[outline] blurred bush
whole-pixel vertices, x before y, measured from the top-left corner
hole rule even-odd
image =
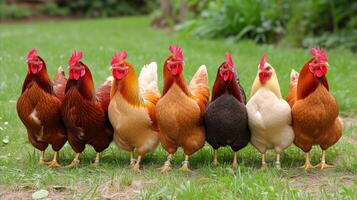
[[[231,40],[236,41],[247,38],[259,43],[265,43],[278,42],[283,44],[304,47],[320,46],[326,48],[348,48],[357,51],[357,1],[343,0],[303,0],[299,1],[289,0],[216,0],[209,1],[205,0],[173,0],[175,6],[178,2],[183,2],[197,9],[189,9],[188,20],[178,24],[176,27],[184,34],[192,35],[197,37],[218,38],[227,38]],[[172,9],[173,16],[177,16],[177,9]]]
[[[31,17],[36,16],[58,16],[65,17],[63,16],[80,17],[107,17],[129,15],[141,15],[151,13],[158,4],[156,0],[45,0],[41,1],[25,0],[0,0],[0,19],[14,19]]]
[[[222,37],[229,38],[236,41],[245,38],[249,38],[257,42],[272,42],[277,40],[285,31],[283,23],[286,21],[285,3],[274,3],[274,0],[233,0],[229,1],[219,0],[216,1],[212,1],[208,4],[207,8],[202,11],[199,17],[190,20],[178,27],[181,30],[186,33],[200,37],[206,37],[213,38]]]

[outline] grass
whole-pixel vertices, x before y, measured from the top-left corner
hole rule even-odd
[[[268,153],[269,168],[260,170],[260,157],[255,149],[250,145],[239,152],[239,168],[235,170],[230,169],[231,151],[227,148],[220,149],[219,159],[221,163],[217,168],[211,165],[212,154],[208,144],[189,159],[193,173],[182,173],[177,170],[183,158],[182,151],[177,152],[173,160],[174,171],[161,175],[156,168],[162,165],[167,155],[161,147],[143,158],[143,174],[137,174],[130,171],[128,153],[117,149],[116,145],[112,145],[102,154],[102,163],[99,168],[88,167],[95,154],[91,147],[87,148],[82,157],[82,164],[79,168],[68,170],[55,170],[37,165],[38,153],[28,142],[26,131],[17,116],[15,107],[27,69],[25,58],[27,51],[35,47],[39,49],[39,54],[45,59],[50,75],[54,75],[58,66],[66,66],[69,58],[73,50],[82,50],[84,54],[84,62],[91,68],[96,84],[103,82],[110,73],[108,69],[111,57],[116,50],[128,50],[128,61],[133,63],[138,71],[143,64],[155,61],[161,66],[169,53],[167,48],[169,44],[180,44],[184,51],[186,67],[183,71],[189,80],[199,65],[206,64],[209,71],[209,82],[212,87],[217,68],[224,60],[225,52],[231,52],[241,78],[244,89],[248,92],[255,76],[258,63],[263,52],[267,52],[268,61],[276,68],[283,95],[287,93],[291,68],[299,69],[310,57],[308,50],[277,47],[266,45],[258,46],[250,42],[231,43],[220,40],[213,41],[192,39],[188,37],[150,28],[148,19],[141,17],[130,18],[50,22],[0,25],[0,139],[9,138],[9,144],[0,144],[0,195],[12,193],[25,195],[42,188],[49,190],[51,196],[59,195],[66,198],[85,199],[92,198],[97,199],[110,194],[116,194],[115,198],[168,199],[244,199],[257,198],[261,199],[330,198],[356,199],[357,173],[356,144],[356,123],[347,124],[343,138],[334,146],[328,150],[328,161],[337,165],[335,169],[304,171],[296,168],[304,162],[303,152],[293,145],[286,150],[282,157],[282,170],[276,170],[273,166],[274,153]],[[331,67],[328,73],[332,93],[336,96],[343,116],[354,116],[357,112],[357,91],[353,88],[357,75],[353,70],[357,67],[356,54],[341,50],[328,51],[329,62]],[[75,154],[67,144],[60,153],[61,163],[69,163]],[[317,164],[320,159],[320,151],[317,147],[312,150],[312,162]],[[52,156],[52,151],[48,150],[47,157]],[[162,76],[160,68],[159,73],[160,81]]]

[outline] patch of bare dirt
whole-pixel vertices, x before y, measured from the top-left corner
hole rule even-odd
[[[0,199],[7,200],[27,200],[32,199],[32,194],[36,191],[34,190],[30,190],[15,188],[1,188],[0,193]],[[65,189],[52,189],[48,191],[49,193],[49,195],[43,200],[56,200],[67,199],[71,199],[74,197],[73,192],[70,191]]]
[[[356,175],[345,173],[337,173],[331,170],[326,169],[322,171],[318,169],[312,170],[291,176],[288,181],[290,187],[298,190],[303,193],[307,193],[311,195],[316,198],[320,196],[322,190],[328,193],[333,193],[339,191],[341,188],[341,186],[353,187],[354,182],[357,181]]]
[[[136,192],[144,188],[144,186],[148,184],[152,184],[158,181],[153,180],[151,181],[134,180],[130,185],[127,185],[121,184],[121,182],[117,180],[113,181],[109,181],[103,184],[99,187],[98,192],[103,199],[107,199],[116,200],[114,199],[123,200],[128,200],[135,199],[136,195]]]

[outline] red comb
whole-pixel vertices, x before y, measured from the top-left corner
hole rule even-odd
[[[326,54],[324,50],[319,48],[319,47],[315,48],[312,48],[310,51],[310,52],[318,61],[319,62],[327,62],[327,58]]]
[[[75,66],[82,58],[82,52],[80,51],[74,51],[69,61],[69,66]]]
[[[127,57],[127,52],[125,51],[121,51],[123,52],[117,52],[112,58],[111,66],[112,64],[112,66],[126,59]]]
[[[37,55],[37,49],[33,48],[35,49],[30,50],[27,55],[27,60],[30,61],[28,60],[33,60]]]
[[[264,68],[266,61],[266,53],[264,53],[260,61],[259,68],[262,69]]]
[[[175,59],[182,61],[183,59],[183,53],[180,47],[178,46],[176,46],[170,45],[169,48],[170,51],[173,55]]]
[[[228,67],[233,68],[234,66],[233,60],[232,59],[231,55],[232,54],[226,53],[225,57],[226,59],[226,63]]]

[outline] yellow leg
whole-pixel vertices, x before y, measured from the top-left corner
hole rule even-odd
[[[212,150],[214,151],[214,156],[213,163],[211,163],[215,166],[217,166],[219,164],[218,159],[218,150],[216,149]]]
[[[53,168],[58,168],[62,167],[58,162],[59,157],[59,153],[57,152],[58,151],[54,152],[54,155],[52,161],[51,161],[45,164],[48,164],[48,167]]]
[[[96,156],[93,163],[92,162],[91,167],[98,167],[98,166],[100,162],[100,152],[96,152]]]
[[[63,168],[68,168],[77,167],[78,166],[80,162],[79,157],[80,157],[80,153],[76,153],[75,157],[71,163],[71,164],[68,165]]]
[[[130,166],[133,167],[135,165],[136,161],[136,159],[134,157],[134,152],[132,152],[134,151],[130,152]]]
[[[305,159],[305,164],[299,168],[302,168],[306,170],[314,168],[314,167],[315,166],[311,165],[310,160],[310,152],[306,152],[305,155],[306,161]]]
[[[238,167],[237,158],[237,152],[234,152],[233,160],[232,164],[232,168],[235,169]]]
[[[143,156],[139,155],[135,164],[133,165],[132,170],[136,172],[140,172],[140,162],[142,157]]]
[[[275,161],[276,167],[277,169],[281,169],[280,156],[280,155],[278,152],[276,155],[276,163]]]
[[[326,163],[326,150],[322,150],[322,158],[320,163],[319,164],[314,167],[316,167],[322,169],[335,167],[332,165],[330,165]]]
[[[182,171],[187,172],[191,171],[188,166],[189,162],[189,160],[188,162],[189,156],[187,155],[185,155],[185,159],[182,163],[182,165],[180,169],[178,170]]]
[[[264,153],[262,153],[262,168],[266,167],[266,154]]]
[[[171,164],[172,154],[169,154],[167,158],[167,159],[164,164],[160,169],[162,173],[170,171],[172,168],[171,169]]]
[[[38,164],[41,165],[47,164],[46,163],[44,160],[45,155],[45,151],[40,151],[40,154]]]

